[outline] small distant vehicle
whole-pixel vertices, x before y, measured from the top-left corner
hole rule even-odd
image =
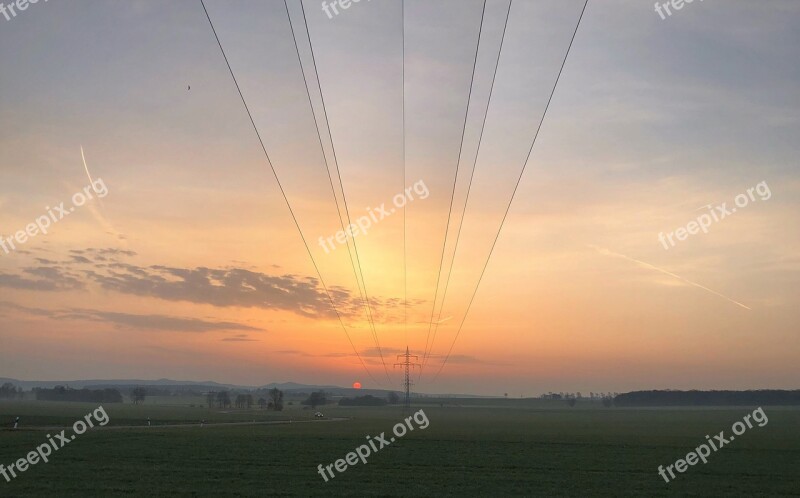
[[[315,418],[324,418],[324,414],[320,412],[316,412],[314,415]]]

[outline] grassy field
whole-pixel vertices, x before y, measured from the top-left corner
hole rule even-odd
[[[294,404],[279,414],[257,410],[210,410],[172,399],[154,399],[142,406],[106,405],[110,425],[84,434],[52,455],[49,463],[38,463],[8,484],[0,476],[0,496],[235,496],[278,495],[313,496],[433,496],[437,495],[512,496],[655,496],[678,495],[709,496],[800,495],[800,410],[764,407],[770,421],[763,427],[754,427],[711,456],[707,464],[694,466],[668,484],[657,474],[658,466],[671,464],[705,441],[705,435],[727,432],[753,408],[699,409],[606,409],[589,403],[570,408],[560,403],[520,400],[426,400],[421,404],[431,424],[409,434],[326,483],[317,472],[317,464],[329,465],[365,442],[365,437],[387,432],[403,418],[396,407],[370,408],[327,406],[322,410],[328,418],[347,418],[343,421],[314,422],[311,411]],[[0,462],[7,466],[45,442],[47,432],[34,426],[68,426],[97,407],[89,403],[0,402],[0,421],[4,424],[21,415],[24,430],[0,430]],[[294,422],[256,425],[223,425],[227,422]],[[159,425],[189,423],[187,427],[159,427]],[[148,416],[153,426],[145,427]]]

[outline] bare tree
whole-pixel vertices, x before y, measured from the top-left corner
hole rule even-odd
[[[238,394],[236,397],[235,402],[235,407],[238,408],[245,408],[246,404],[246,395],[242,394]]]
[[[18,396],[18,392],[16,388],[13,384],[7,382],[0,386],[0,398],[8,398],[12,399]]]
[[[282,391],[277,388],[274,388],[269,391],[269,395],[271,399],[271,403],[272,407],[275,411],[282,411],[283,407],[283,401],[284,395],[283,391]]]
[[[228,391],[222,391],[217,394],[217,403],[220,408],[227,408],[231,406],[230,395]]]
[[[316,391],[312,392],[308,399],[302,403],[306,405],[310,405],[314,410],[317,406],[326,404],[326,395],[324,391]]]
[[[132,391],[132,399],[134,404],[138,404],[143,403],[146,397],[146,389],[142,387],[135,387]]]

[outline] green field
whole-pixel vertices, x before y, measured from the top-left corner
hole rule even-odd
[[[110,425],[85,433],[50,457],[50,462],[35,465],[8,484],[0,476],[0,496],[253,496],[276,495],[319,496],[341,495],[362,496],[559,496],[655,496],[678,495],[711,496],[800,495],[800,410],[764,407],[770,421],[763,427],[756,426],[710,456],[707,465],[697,464],[668,484],[657,473],[658,466],[671,464],[705,441],[705,435],[726,431],[753,408],[697,409],[610,409],[587,403],[570,408],[561,403],[530,400],[426,400],[421,405],[431,423],[426,430],[416,430],[369,457],[368,465],[357,464],[326,483],[317,472],[317,464],[329,465],[365,442],[365,437],[389,432],[402,417],[397,407],[370,408],[327,406],[320,409],[329,418],[347,418],[342,421],[313,421],[312,412],[295,404],[279,414],[260,410],[217,410],[189,406],[187,400],[153,399],[142,405],[106,405]],[[47,427],[65,427],[97,407],[90,403],[0,402],[0,462],[7,466],[46,441]],[[23,430],[12,431],[4,428],[14,416],[22,416]],[[283,422],[257,425],[224,425],[225,422]],[[188,427],[158,427],[186,423]],[[145,427],[149,416],[153,427]]]

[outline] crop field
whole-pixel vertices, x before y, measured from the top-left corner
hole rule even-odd
[[[49,463],[38,462],[9,483],[0,477],[0,496],[285,496],[444,495],[481,496],[635,495],[762,496],[797,495],[800,491],[800,410],[764,407],[769,423],[751,429],[724,448],[667,483],[657,474],[658,466],[671,464],[705,441],[705,435],[726,431],[753,408],[697,409],[609,409],[587,404],[570,408],[562,405],[512,400],[478,403],[428,400],[414,409],[423,409],[430,425],[424,430],[418,428],[384,448],[325,482],[316,469],[331,464],[381,432],[388,434],[403,418],[398,407],[323,407],[325,420],[314,420],[312,411],[294,405],[279,413],[262,410],[215,410],[155,400],[139,406],[127,404],[105,406],[110,422],[104,427],[90,430],[51,455]],[[0,402],[0,462],[7,466],[45,442],[56,427],[71,429],[72,423],[98,407],[89,403]],[[7,422],[20,415],[21,430],[9,430]]]

